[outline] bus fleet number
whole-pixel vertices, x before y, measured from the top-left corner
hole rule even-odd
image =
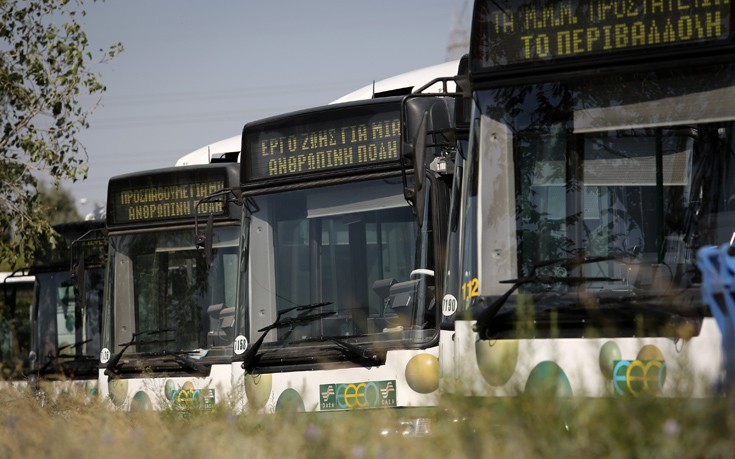
[[[477,278],[473,278],[467,282],[462,284],[462,296],[463,300],[473,297],[479,296],[479,283]]]

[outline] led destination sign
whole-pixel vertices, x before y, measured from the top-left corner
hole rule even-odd
[[[162,176],[144,176],[110,180],[107,213],[108,223],[121,224],[150,222],[192,218],[197,210],[199,215],[213,214],[217,215],[225,213],[224,201],[204,202],[197,207],[197,202],[208,195],[221,190],[226,186],[224,175],[218,171],[207,171],[207,175],[200,173],[195,176],[188,174],[181,175],[169,174]]]
[[[297,175],[330,171],[399,161],[400,113],[398,103],[389,103],[351,108],[329,109],[295,115],[260,125],[246,126],[244,133],[245,147],[243,176],[248,180],[257,180],[288,177]]]
[[[473,54],[474,62],[484,68],[574,57],[579,57],[717,41],[730,38],[731,28],[730,0],[514,0],[502,2],[487,0],[475,15],[479,23],[472,27],[478,36],[473,37],[478,46]]]

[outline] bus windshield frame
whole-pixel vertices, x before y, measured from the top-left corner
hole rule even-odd
[[[230,364],[232,351],[239,227],[241,207],[221,192],[239,184],[239,166],[236,162],[167,168],[118,176],[111,179],[108,191],[107,223],[109,248],[103,317],[103,346],[99,361],[108,373],[138,375],[145,371],[171,373],[208,372],[212,364]],[[194,227],[206,223],[212,227],[204,249],[198,245],[201,228]],[[123,352],[126,360],[121,362]]]
[[[413,158],[400,158],[400,146],[407,128],[402,125],[402,97],[322,107],[248,124],[243,131],[243,214],[240,276],[236,324],[238,340],[235,360],[243,359],[249,343],[263,337],[257,371],[294,371],[305,366],[364,364],[364,352],[383,360],[388,349],[422,349],[438,343],[439,309],[436,305],[433,210],[435,177],[428,177],[420,192],[426,203],[417,219],[407,198],[406,189],[414,189]],[[284,172],[266,178],[268,171],[280,171],[273,157],[284,162]],[[341,163],[337,163],[335,149],[340,150]]]
[[[735,109],[735,64],[713,64],[683,68],[675,63],[653,70],[632,67],[603,75],[580,72],[558,77],[536,78],[537,83],[523,86],[502,85],[477,90],[470,148],[462,199],[467,210],[462,218],[463,238],[475,246],[463,251],[463,308],[468,311],[492,310],[493,324],[483,337],[516,335],[520,309],[532,307],[537,322],[565,323],[569,336],[587,336],[591,322],[597,333],[623,335],[675,336],[684,328],[696,334],[702,318],[710,314],[699,295],[699,273],[695,266],[696,250],[703,245],[731,242],[735,234],[735,190],[726,178],[735,175]],[[640,313],[649,323],[634,323],[631,318]],[[603,309],[611,312],[592,321],[594,312]],[[671,327],[678,320],[687,327]]]

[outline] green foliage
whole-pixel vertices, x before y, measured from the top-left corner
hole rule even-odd
[[[21,260],[29,258],[40,242],[51,238],[51,223],[43,202],[37,193],[40,176],[48,176],[55,188],[62,181],[83,179],[87,176],[86,151],[78,139],[79,132],[88,127],[87,119],[97,105],[85,106],[79,97],[87,95],[100,95],[105,89],[98,75],[90,70],[92,64],[106,62],[123,50],[120,43],[100,52],[96,59],[89,50],[86,34],[77,20],[85,15],[82,0],[0,0],[0,226],[6,230],[0,241],[0,260],[14,266]]]
[[[83,219],[79,213],[76,207],[73,195],[66,189],[59,187],[49,186],[42,182],[38,182],[37,187],[37,198],[38,214],[44,218],[49,225],[79,221]],[[31,264],[32,260],[24,255],[20,255],[12,259],[4,258],[0,259],[0,271],[12,271],[20,267],[24,268]],[[13,232],[7,227],[0,235],[0,246],[13,244]],[[50,237],[43,239],[39,238],[36,244],[39,247],[43,247],[46,241],[50,241],[52,245],[55,245],[56,234],[52,232]]]
[[[42,211],[51,225],[79,221],[82,219],[76,207],[74,198],[68,190],[60,187],[49,187],[40,182],[38,188],[39,203],[42,208]]]
[[[534,397],[490,398],[445,397],[440,405],[429,412],[387,409],[329,413],[272,414],[238,413],[220,405],[211,411],[188,415],[173,411],[152,411],[130,412],[113,409],[106,400],[86,396],[82,391],[68,390],[57,395],[47,392],[42,405],[33,393],[0,388],[0,451],[8,457],[126,458],[130,457],[297,458],[476,458],[489,457],[510,458],[603,457],[608,458],[733,457],[733,412],[727,408],[732,401],[722,397],[710,399],[609,398],[599,399],[570,399],[571,407],[563,410],[549,400]],[[430,419],[427,430],[411,430],[410,418]]]

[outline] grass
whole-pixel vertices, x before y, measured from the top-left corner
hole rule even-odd
[[[175,411],[131,413],[113,410],[99,400],[76,394],[67,394],[42,403],[32,394],[4,388],[0,393],[0,457],[107,458],[249,458],[299,457],[308,458],[423,458],[500,457],[525,458],[548,457],[644,458],[698,457],[735,458],[735,414],[725,398],[701,399],[612,398],[557,401],[545,398],[488,399],[446,398],[432,413],[431,435],[406,437],[397,431],[385,432],[383,426],[397,426],[410,411],[390,410],[324,414],[236,414],[222,403],[213,410],[183,414]]]

